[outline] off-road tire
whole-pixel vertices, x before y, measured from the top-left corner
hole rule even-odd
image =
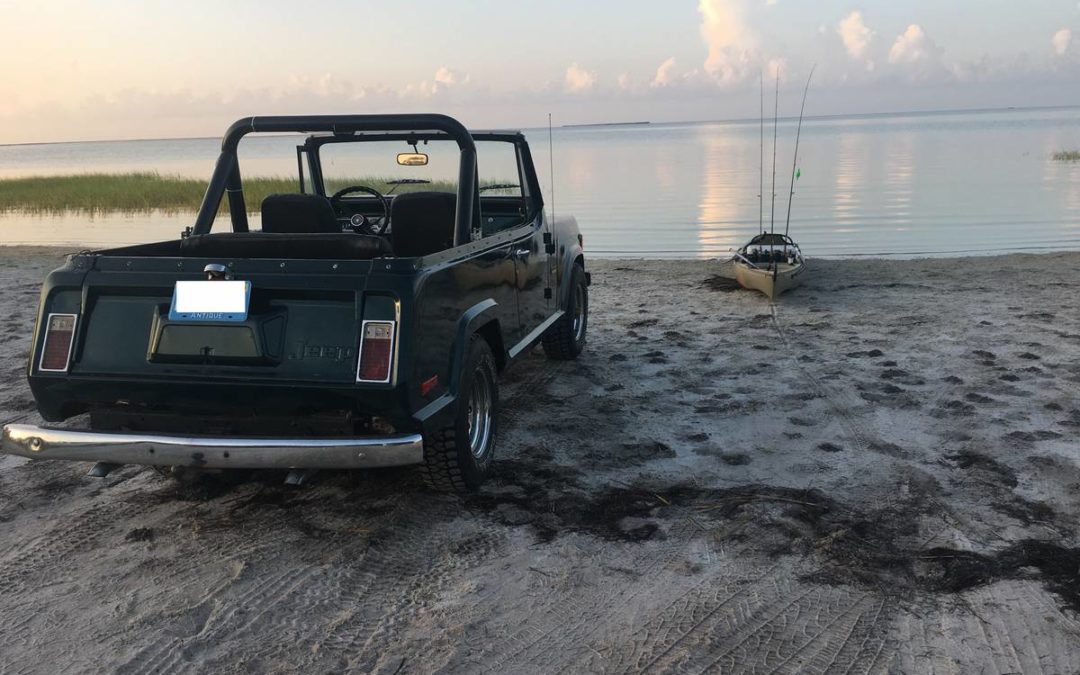
[[[424,444],[424,463],[420,468],[421,477],[427,486],[438,491],[465,494],[476,491],[489,475],[494,457],[497,434],[498,395],[497,370],[493,354],[487,342],[480,335],[473,335],[470,340],[468,355],[458,383],[455,417],[452,423],[425,435]],[[470,441],[470,423],[473,389],[477,378],[486,378],[490,396],[487,441],[479,455],[474,454]]]
[[[588,289],[583,268],[576,263],[571,271],[569,297],[565,314],[542,335],[542,345],[547,358],[555,360],[575,360],[585,346],[588,317]],[[580,330],[578,329],[577,320],[581,321]],[[579,304],[582,312],[578,314]]]

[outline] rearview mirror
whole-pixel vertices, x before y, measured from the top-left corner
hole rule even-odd
[[[402,166],[426,166],[428,163],[428,155],[423,153],[399,153],[397,156],[397,163]]]

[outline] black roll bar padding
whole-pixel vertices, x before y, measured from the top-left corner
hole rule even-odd
[[[233,168],[237,163],[237,158],[235,154],[222,152],[219,156],[195,220],[192,230],[192,234],[205,234],[209,232],[217,214],[228,178],[233,172]]]
[[[226,184],[226,188],[231,219],[234,232],[248,232],[247,214],[238,161],[233,163],[233,167]]]
[[[476,149],[472,136],[462,124],[449,116],[438,114],[389,114],[385,115],[333,115],[249,117],[238,120],[231,125],[222,140],[222,149],[196,219],[193,234],[205,234],[209,232],[224,191],[228,189],[234,231],[247,231],[246,210],[238,221],[234,205],[233,190],[237,190],[236,205],[243,209],[243,197],[240,191],[239,171],[236,153],[239,142],[247,133],[284,132],[310,133],[325,132],[340,134],[375,131],[424,131],[433,130],[443,132],[457,142],[461,153],[456,205],[454,246],[470,242],[472,225],[480,220],[477,210],[478,192]]]

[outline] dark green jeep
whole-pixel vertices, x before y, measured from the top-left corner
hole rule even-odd
[[[8,425],[3,430],[2,451],[33,458],[94,461],[97,475],[126,463],[209,469],[248,468],[293,469],[294,480],[311,469],[419,465],[429,485],[458,492],[477,488],[490,470],[497,435],[498,373],[539,342],[553,359],[575,359],[586,341],[589,277],[575,220],[548,218],[527,142],[520,132],[470,133],[454,119],[439,115],[248,117],[230,127],[195,223],[178,239],[78,254],[47,277],[42,293],[27,376],[42,418],[55,423],[88,412],[88,429]],[[266,196],[261,205],[261,230],[250,230],[237,148],[245,134],[305,133],[297,150],[297,193]],[[363,184],[350,176],[383,176]]]

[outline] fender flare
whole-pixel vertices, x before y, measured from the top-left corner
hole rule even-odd
[[[575,241],[572,247],[566,250],[563,257],[558,296],[557,309],[565,310],[569,302],[570,287],[569,282],[572,274],[573,268],[579,258],[584,262],[584,252],[582,247]]]
[[[487,298],[466,310],[459,319],[451,352],[446,393],[417,412],[414,418],[422,423],[426,423],[452,407],[460,393],[457,391],[462,369],[468,356],[467,352],[470,342],[470,336],[490,320],[496,320],[493,316],[493,310],[498,304],[493,298]]]

